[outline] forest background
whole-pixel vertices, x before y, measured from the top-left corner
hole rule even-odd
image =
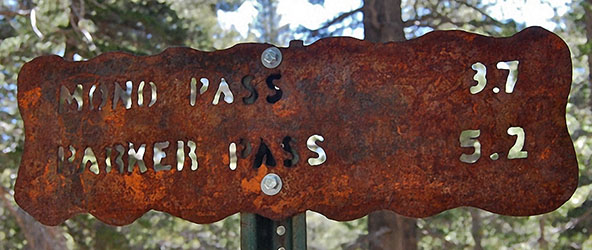
[[[19,69],[23,64],[40,55],[57,54],[68,60],[85,60],[109,51],[124,51],[139,55],[156,54],[171,46],[186,46],[205,51],[224,49],[241,42],[265,42],[285,47],[291,39],[300,39],[309,44],[323,37],[353,35],[375,42],[398,41],[414,38],[432,30],[458,29],[493,36],[510,36],[526,27],[524,17],[515,14],[541,11],[527,8],[534,1],[554,12],[544,24],[568,43],[573,61],[573,82],[567,110],[567,123],[578,157],[580,176],[578,189],[570,200],[554,212],[538,216],[522,217],[501,216],[473,208],[456,208],[422,220],[407,218],[388,212],[377,212],[357,220],[346,222],[331,221],[316,213],[307,212],[308,245],[310,249],[592,249],[592,171],[590,167],[592,158],[592,107],[590,71],[592,64],[592,0],[556,1],[530,0],[447,0],[443,1],[395,0],[357,0],[354,7],[324,18],[324,22],[313,27],[283,22],[278,10],[278,0],[139,0],[127,1],[105,0],[0,0],[0,249],[239,249],[239,216],[234,215],[213,224],[198,225],[158,212],[149,212],[131,225],[120,227],[106,225],[87,214],[79,215],[55,227],[42,226],[17,206],[13,198],[13,190],[24,142],[23,125],[16,102],[16,82]],[[223,18],[238,12],[241,7],[249,6],[255,10],[251,16],[233,15],[242,18],[243,28],[231,26]],[[307,0],[316,8],[331,8],[324,0]],[[302,13],[301,18],[305,20],[316,13]]]

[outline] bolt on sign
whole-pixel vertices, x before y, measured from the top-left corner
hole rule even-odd
[[[57,56],[41,56],[24,65],[18,77],[18,102],[25,126],[25,147],[15,189],[15,199],[21,207],[45,225],[56,225],[76,214],[86,212],[109,224],[122,225],[130,223],[151,209],[163,211],[196,223],[211,223],[237,212],[256,213],[277,221],[307,210],[317,211],[335,220],[351,220],[380,209],[389,209],[406,216],[424,217],[459,206],[471,206],[506,215],[532,215],[553,211],[571,197],[578,183],[578,168],[574,151],[566,126],[565,113],[572,72],[569,49],[559,37],[541,28],[533,27],[507,38],[494,38],[458,31],[436,31],[414,40],[381,44],[349,38],[326,38],[308,46],[293,41],[288,48],[278,48],[265,44],[241,44],[223,51],[203,52],[187,48],[171,48],[152,56],[135,56],[123,53],[107,53],[84,62],[68,62]]]

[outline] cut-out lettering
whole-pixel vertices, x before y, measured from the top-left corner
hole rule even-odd
[[[63,158],[65,157],[64,152],[64,148],[61,146],[59,146],[58,149],[58,158],[57,173],[62,173],[62,170],[64,162],[65,159]]]
[[[485,65],[479,62],[476,62],[470,67],[477,72],[474,74],[473,79],[478,82],[475,86],[471,86],[470,89],[470,93],[472,94],[476,94],[480,92],[485,88],[487,83],[486,74],[487,70]]]
[[[69,93],[71,92],[66,87],[62,85],[60,89],[60,93],[59,104],[58,112],[61,113],[65,112],[64,108],[65,110],[66,101],[69,106],[75,99],[77,106],[77,111],[81,111],[83,107],[83,100],[82,96],[83,88],[82,84],[77,84],[77,85],[73,93]]]
[[[200,81],[202,84],[202,86],[200,88],[200,95],[201,95],[207,91],[209,84],[209,80],[206,78],[201,78]]]
[[[197,170],[199,165],[196,153],[195,153],[197,146],[196,148],[196,143],[190,140],[187,143],[188,148],[189,146],[189,152],[188,154],[191,160],[191,170],[193,171]]]
[[[461,147],[470,147],[474,148],[474,152],[469,155],[463,153],[460,157],[460,161],[466,163],[475,163],[480,158],[481,154],[481,144],[477,139],[480,135],[480,130],[466,130],[462,131],[459,139]]]
[[[239,141],[239,144],[243,146],[243,150],[241,152],[241,158],[245,159],[250,155],[252,150],[252,146],[250,142],[246,139],[241,138]]]
[[[513,61],[506,61],[498,62],[496,66],[497,66],[498,69],[507,70],[509,71],[508,74],[505,85],[505,92],[508,93],[513,93],[515,85],[517,81],[518,77],[518,69],[519,61],[515,60]]]
[[[142,107],[143,105],[143,91],[145,83],[146,82],[142,81],[139,84],[137,93],[138,95],[138,97],[137,102],[139,107]]]
[[[295,148],[294,148],[289,144],[296,141],[292,138],[293,137],[287,136],[283,138],[281,146],[282,147],[284,151],[288,152],[291,156],[291,158],[289,159],[285,159],[284,162],[284,166],[289,167],[291,167],[297,164],[299,160],[299,156]]]
[[[128,172],[132,173],[135,165],[136,165],[136,161],[140,169],[140,173],[143,173],[147,171],[147,169],[144,161],[145,145],[146,144],[141,144],[137,151],[136,148],[135,150],[133,143],[129,142],[128,155]]]
[[[125,150],[124,146],[118,144],[118,145],[115,146],[115,148],[118,153],[118,154],[116,157],[116,164],[118,167],[119,174],[120,173],[124,173],[124,165],[123,156],[125,152]]]
[[[76,150],[71,144],[69,147],[70,154],[71,152],[70,156],[71,155],[68,159],[69,164],[70,163],[73,163],[76,155]]]
[[[149,82],[149,84],[151,88],[151,100],[149,104],[148,103],[148,107],[152,107],[155,103],[157,100],[157,88],[155,83],[153,82]]]
[[[105,162],[106,166],[105,171],[106,173],[110,173],[112,169],[111,156],[112,152],[112,148],[108,147],[106,147],[105,150],[106,151],[105,158]]]
[[[130,109],[132,104],[131,97],[131,89],[132,91],[131,81],[127,81],[126,85],[126,90],[124,91],[121,87],[119,83],[115,82],[114,85],[114,93],[112,107],[115,110],[120,99],[126,109]]]
[[[196,78],[192,77],[190,83],[190,104],[191,106],[195,106],[197,95],[197,82]],[[207,91],[209,84],[209,80],[206,78],[200,78],[200,80],[201,86],[199,90],[199,94],[201,95]]]
[[[265,160],[265,165],[269,167],[273,167],[276,166],[276,162],[272,154],[272,153],[268,147],[264,142],[262,138],[257,152],[255,155],[255,158],[253,166],[256,169],[260,167],[263,162],[264,158]]]
[[[246,104],[253,104],[258,98],[258,93],[255,88],[255,87],[250,84],[254,77],[250,75],[246,75],[248,76],[243,77],[241,81],[246,90],[249,91],[250,95],[246,97],[243,97],[243,102]]]
[[[106,105],[108,98],[108,91],[109,93],[108,86],[105,84],[101,84],[99,88],[101,93],[101,102],[98,108],[98,110],[102,110],[105,105]]]
[[[79,173],[82,173],[85,169],[88,162],[90,162],[91,166],[90,166],[89,170],[95,174],[99,174],[99,169],[96,157],[91,147],[87,147],[84,152],[83,158],[81,164],[80,163]]]
[[[167,141],[163,142],[158,142],[154,143],[153,150],[153,167],[155,171],[156,172],[164,170],[169,170],[171,169],[171,165],[165,165],[161,164],[162,159],[166,158],[166,152],[163,150],[168,147],[170,143]]]
[[[223,92],[224,96],[224,101],[229,104],[231,104],[233,102],[234,98],[232,93],[230,89],[228,84],[224,78],[221,78],[221,82],[220,83],[217,91],[215,95],[214,99],[212,103],[216,106],[219,102],[220,96]]]
[[[195,106],[197,93],[197,82],[195,78],[193,77],[192,76],[190,83],[190,104],[191,106]]]
[[[267,83],[268,88],[275,91],[275,94],[267,96],[266,101],[267,99],[267,102],[272,104],[275,103],[280,100],[283,94],[282,90],[277,86],[272,81],[281,79],[281,75],[279,74],[273,74],[269,76],[268,76],[266,80],[266,85]]]
[[[181,172],[184,166],[185,158],[184,145],[184,141],[179,140],[178,142],[177,140],[177,150],[176,154],[177,164],[177,170]]]
[[[499,154],[498,153],[494,153],[490,155],[490,159],[493,160],[498,160],[499,158]]]
[[[92,85],[89,91],[89,95],[88,93],[89,98],[89,102],[90,110],[93,110],[94,108],[93,100],[94,98],[94,92],[95,92],[97,87],[95,86],[97,85]]]
[[[517,136],[515,143],[510,149],[507,158],[510,159],[522,159],[527,158],[528,154],[528,152],[522,150],[524,145],[525,139],[525,133],[523,128],[519,127],[510,127],[507,131],[508,135]]]
[[[318,141],[323,142],[324,140],[323,136],[317,135],[311,135],[307,140],[307,147],[309,150],[318,154],[318,157],[314,158],[309,158],[308,160],[308,164],[312,166],[317,166],[323,164],[326,160],[326,154],[323,148],[317,145],[316,142]]]
[[[61,173],[63,172],[65,157],[66,156],[63,147],[59,146],[58,149],[58,156],[57,173]],[[76,150],[73,146],[69,145],[68,148],[68,149],[70,153],[70,157],[67,158],[68,163],[73,163],[75,159],[76,155]]]
[[[236,153],[236,145],[233,141],[229,146],[229,167],[231,170],[235,170],[237,166],[237,161],[238,161]]]

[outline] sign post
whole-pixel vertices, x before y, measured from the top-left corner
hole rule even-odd
[[[248,250],[270,249],[293,250],[299,250],[306,249],[306,214],[302,213],[292,217],[278,221],[274,221],[259,215],[248,213],[241,213],[241,250]]]
[[[286,49],[263,44],[241,44],[222,51],[202,52],[187,48],[170,48],[157,55],[143,57],[122,53],[106,53],[84,62],[68,62],[57,56],[40,56],[22,67],[18,80],[18,101],[25,128],[25,147],[15,187],[15,199],[20,206],[43,224],[56,225],[78,213],[90,213],[100,220],[112,225],[128,225],[151,209],[163,211],[196,223],[212,223],[238,212],[242,213],[243,247],[259,249],[260,245],[298,249],[306,243],[304,212],[311,209],[335,220],[351,220],[381,209],[389,209],[406,216],[425,217],[459,206],[477,207],[499,214],[519,216],[532,215],[553,211],[571,197],[578,183],[578,166],[565,121],[565,110],[570,89],[572,69],[569,48],[558,36],[539,27],[530,27],[511,37],[495,38],[458,31],[436,31],[410,41],[380,44],[349,38],[326,38],[307,46],[295,41]]]

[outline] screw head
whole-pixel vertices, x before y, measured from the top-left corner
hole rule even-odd
[[[276,174],[271,173],[269,174],[268,174],[262,179],[261,184],[261,189],[263,193],[270,196],[275,195],[281,191],[282,186],[282,182],[280,177]]]
[[[274,47],[270,47],[266,49],[262,53],[261,57],[261,61],[263,65],[267,68],[273,69],[280,65],[280,64],[282,60],[282,56],[281,52],[278,48]]]
[[[276,179],[274,178],[267,178],[262,181],[264,182],[263,185],[264,185],[266,189],[275,189],[278,185],[278,183]]]

